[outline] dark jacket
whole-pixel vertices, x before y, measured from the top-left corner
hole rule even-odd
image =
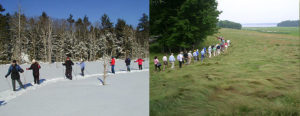
[[[130,57],[129,59],[128,57],[125,61],[126,65],[130,65],[131,61]]]
[[[19,72],[23,73],[24,71],[20,66],[16,64],[15,66],[11,65],[8,70],[8,72],[5,77],[8,77],[11,73],[11,79],[14,80],[20,79],[20,75]]]
[[[29,70],[33,70],[33,75],[38,76],[39,76],[39,69],[41,68],[39,64],[36,62],[30,66]]]
[[[65,66],[66,66],[67,71],[68,69],[71,70],[72,70],[72,65],[74,65],[74,63],[70,60],[66,60],[65,63],[61,64]]]

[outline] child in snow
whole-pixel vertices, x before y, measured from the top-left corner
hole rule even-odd
[[[25,71],[17,64],[16,60],[13,60],[12,64],[11,65],[8,70],[8,72],[5,76],[6,79],[10,74],[11,76],[12,83],[13,89],[13,91],[16,91],[16,87],[15,82],[16,81],[18,82],[20,87],[24,89],[25,89],[20,79],[20,75],[19,72],[22,73]]]
[[[114,75],[115,73],[115,69],[114,71],[115,63],[115,59],[112,55],[111,63],[110,61],[111,65],[111,71]]]
[[[161,71],[160,67],[161,65],[159,61],[157,56],[154,57],[155,70],[156,72],[158,68],[160,72]]]
[[[83,59],[79,60],[82,62],[76,64],[80,65],[81,71],[81,75],[84,76],[85,63]]]
[[[39,70],[41,67],[38,62],[34,61],[36,60],[34,59],[33,58],[31,66],[29,67],[31,68],[26,68],[26,70],[33,70],[34,84],[40,84],[39,81]]]
[[[126,68],[127,66],[127,71],[130,72],[130,67],[131,59],[130,58],[126,58],[125,60]]]
[[[167,57],[167,53],[164,57],[163,55],[163,58],[162,58],[164,66],[163,67],[163,72],[165,70],[168,65]]]
[[[64,65],[66,68],[65,74],[68,79],[72,80],[72,67],[74,64],[70,59],[68,56],[65,62],[66,63],[61,64]]]
[[[139,62],[138,63],[139,70],[142,70],[142,65],[144,61],[142,58],[137,59],[135,62]]]
[[[175,57],[174,57],[172,52],[170,57],[169,58],[169,62],[171,63],[171,67],[173,70],[174,67],[175,61]]]

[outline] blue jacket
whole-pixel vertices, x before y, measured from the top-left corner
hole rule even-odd
[[[169,58],[170,63],[171,62],[175,62],[175,58],[172,54]]]
[[[20,73],[21,71],[21,73],[25,71],[20,67],[20,66],[16,64],[15,66],[17,71],[18,72],[12,72],[14,67],[11,65],[8,70],[8,72],[5,77],[8,77],[11,73],[11,78],[14,79],[20,79],[19,71]]]
[[[78,63],[76,64],[80,65],[81,69],[84,69],[85,67],[85,62],[80,62],[82,63]]]

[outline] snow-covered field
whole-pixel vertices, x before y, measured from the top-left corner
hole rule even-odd
[[[28,86],[25,90],[21,89],[15,93],[11,89],[11,81],[9,76],[7,80],[3,77],[7,72],[9,65],[0,65],[0,116],[14,116],[18,115],[29,116],[105,116],[145,116],[149,115],[149,65],[148,61],[144,62],[143,69],[142,71],[138,70],[137,63],[132,63],[132,72],[126,72],[126,67],[123,60],[117,60],[115,69],[117,73],[114,75],[110,74],[106,81],[109,85],[101,85],[99,78],[102,79],[103,69],[102,62],[86,62],[86,76],[82,78],[79,74],[80,70],[80,65],[75,65],[73,68],[73,81],[64,78],[64,68],[61,63],[47,64],[41,64],[40,79],[43,82],[39,85],[33,85],[32,71],[25,71],[25,73],[21,74],[21,81]],[[24,69],[30,66],[25,64],[20,66]]]

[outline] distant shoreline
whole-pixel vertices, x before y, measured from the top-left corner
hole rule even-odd
[[[277,23],[244,23],[246,24],[242,24],[242,27],[277,27]]]

